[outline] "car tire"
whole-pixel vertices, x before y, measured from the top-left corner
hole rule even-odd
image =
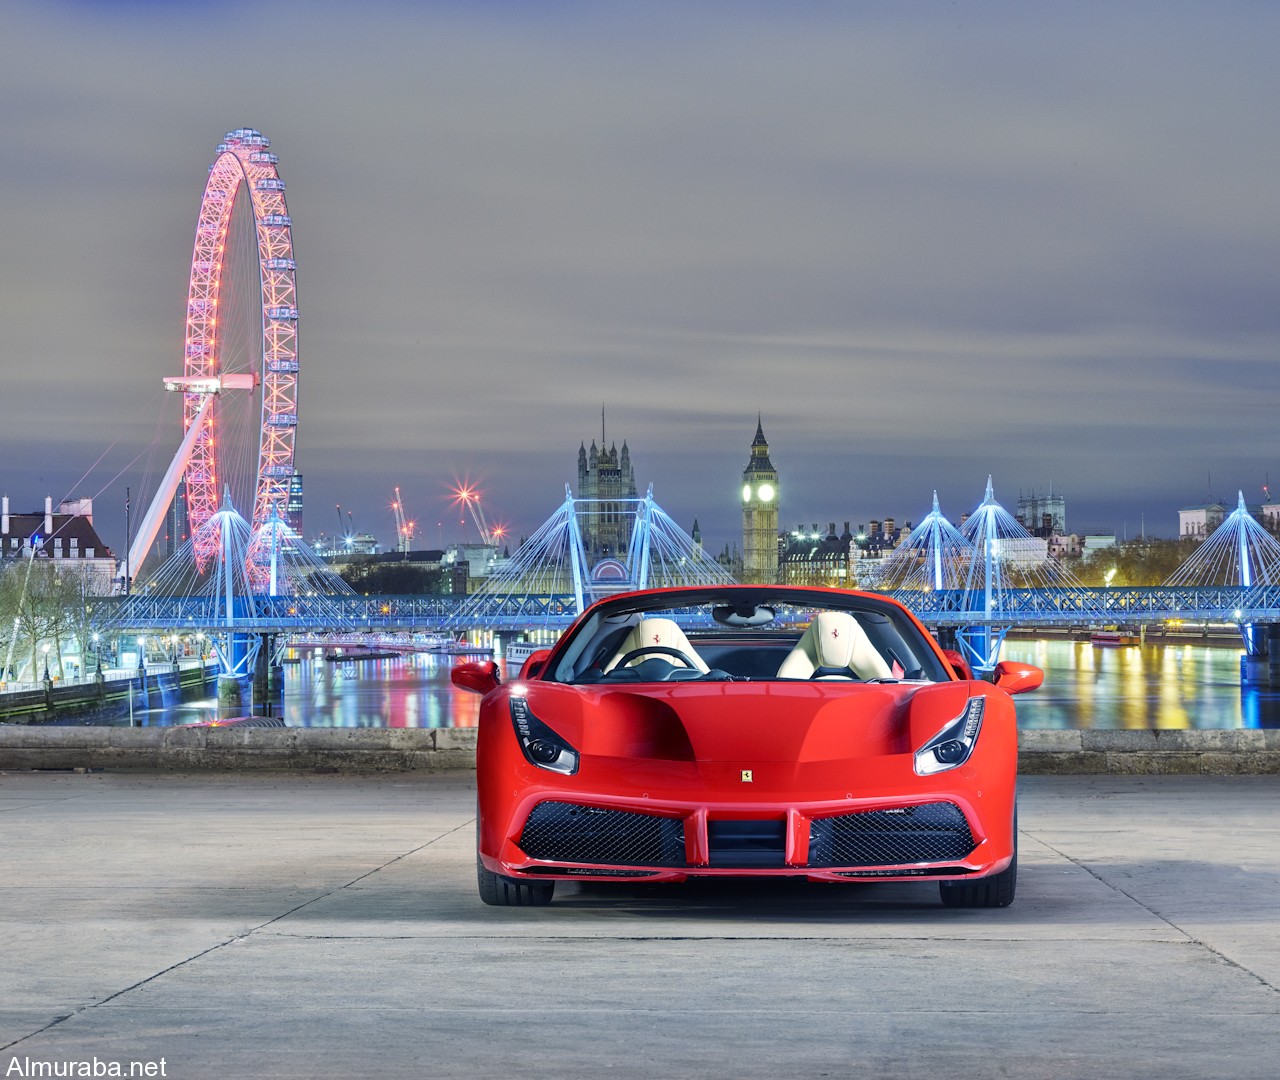
[[[485,904],[493,906],[545,906],[551,902],[555,886],[555,881],[523,881],[499,875],[485,868],[477,853],[477,881],[480,898]]]
[[[1014,848],[1012,861],[1004,871],[984,878],[967,881],[939,881],[940,899],[945,906],[960,908],[984,908],[1007,907],[1013,902],[1016,890],[1018,853],[1017,830],[1017,818],[1015,809],[1014,824]]]

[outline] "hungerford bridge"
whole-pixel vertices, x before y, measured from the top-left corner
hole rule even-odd
[[[104,631],[157,634],[204,633],[216,642],[225,675],[248,674],[263,644],[283,649],[290,636],[360,632],[514,636],[563,629],[593,600],[625,589],[726,582],[732,578],[661,510],[650,491],[643,500],[577,500],[567,488],[565,502],[477,592],[464,596],[363,596],[354,593],[275,517],[264,538],[226,504],[183,549],[134,594],[97,608]],[[985,672],[994,667],[1006,631],[1012,627],[1141,626],[1172,621],[1237,625],[1258,679],[1269,679],[1267,656],[1280,657],[1280,546],[1249,514],[1243,502],[1167,584],[1155,588],[1080,586],[995,500],[989,480],[985,500],[958,530],[943,518],[937,506],[862,585],[893,595]],[[631,521],[630,540],[624,555],[590,564],[582,538],[593,516],[607,513]],[[199,573],[197,551],[216,552],[210,569]]]
[[[125,596],[96,604],[93,614],[99,633],[204,634],[214,641],[224,678],[260,673],[291,635],[357,631],[555,633],[601,595],[626,589],[728,580],[728,574],[675,525],[651,498],[597,502],[567,496],[564,504],[477,593],[459,597],[360,597],[314,556],[280,518],[294,471],[294,444],[299,421],[299,311],[291,220],[276,156],[259,130],[237,127],[217,145],[197,216],[184,329],[183,374],[165,379],[165,389],[183,395],[183,439],[127,551],[119,578]],[[990,671],[1009,626],[1137,625],[1174,620],[1238,624],[1248,656],[1242,670],[1266,671],[1273,656],[1280,686],[1280,546],[1240,507],[1163,588],[1085,588],[1069,577],[995,500],[988,481],[985,500],[958,531],[935,509],[873,573],[856,575],[853,583],[894,594],[947,640],[954,639],[977,669]],[[139,574],[179,485],[184,483],[191,539],[153,575]],[[600,516],[631,523],[630,541],[621,557],[588,562],[582,536]]]

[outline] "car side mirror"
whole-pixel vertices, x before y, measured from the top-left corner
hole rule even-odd
[[[1002,661],[994,667],[994,684],[1012,695],[1036,689],[1042,685],[1044,678],[1043,670],[1033,665],[1012,661]]]
[[[960,652],[950,649],[943,649],[944,656],[954,672],[959,678],[972,681],[974,677],[971,667]]]
[[[524,679],[535,679],[542,673],[551,654],[551,649],[536,651],[529,656],[521,667],[519,678]]]
[[[494,660],[463,662],[453,667],[450,672],[452,684],[464,690],[480,694],[486,694],[499,686],[500,680],[498,665]]]

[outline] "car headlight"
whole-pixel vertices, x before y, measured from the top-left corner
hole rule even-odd
[[[969,700],[963,713],[944,727],[914,754],[914,769],[917,774],[923,776],[935,774],[955,768],[967,761],[975,745],[981,727],[985,705],[985,697],[977,696]]]
[[[511,716],[517,739],[527,760],[537,767],[569,775],[576,773],[579,765],[579,754],[554,730],[533,715],[523,695],[513,693],[509,699]]]

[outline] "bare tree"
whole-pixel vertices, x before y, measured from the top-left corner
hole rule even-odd
[[[16,666],[17,656],[25,657],[32,679],[43,675],[42,657],[48,656],[50,674],[63,677],[63,646],[74,641],[81,656],[87,655],[91,632],[90,621],[95,600],[92,570],[73,562],[29,557],[22,560],[6,560],[0,568],[0,662],[13,657],[9,666]],[[0,674],[11,676],[17,672],[8,671]]]

